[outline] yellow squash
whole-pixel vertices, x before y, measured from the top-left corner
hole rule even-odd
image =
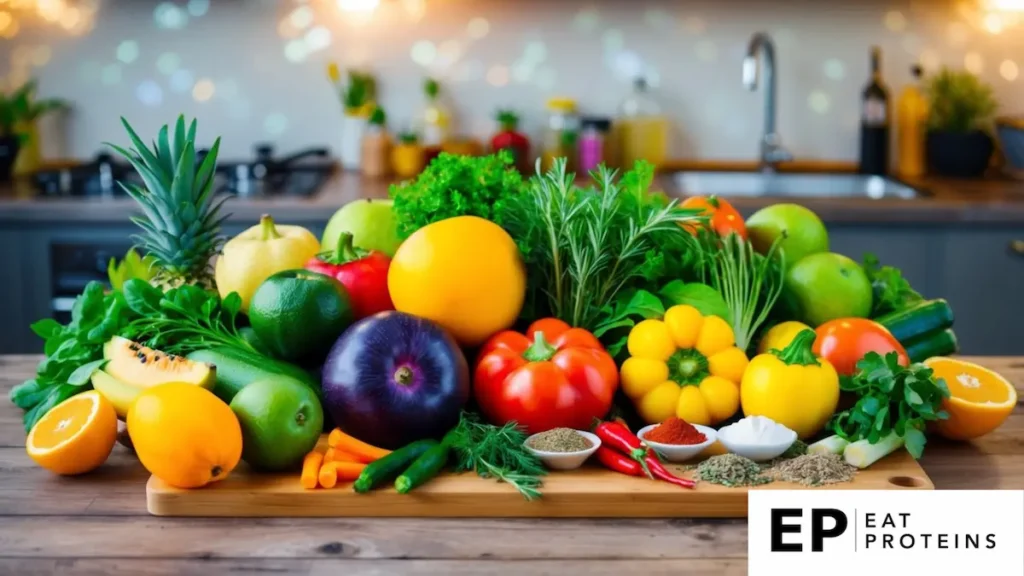
[[[713,425],[732,417],[739,407],[739,383],[749,362],[745,353],[736,347],[733,330],[726,321],[716,316],[703,316],[694,306],[678,305],[667,310],[662,320],[649,319],[640,322],[630,332],[626,343],[630,356],[623,364],[620,373],[623,392],[634,402],[640,416],[649,423],[659,423],[674,415],[692,424]]]
[[[812,328],[804,323],[796,321],[787,321],[778,324],[769,329],[765,334],[759,343],[757,350],[758,354],[764,354],[769,352],[773,349],[781,350],[787,347],[798,334],[804,331]]]
[[[741,405],[746,416],[764,416],[795,431],[801,439],[809,438],[821,430],[835,412],[839,398],[839,378],[835,369],[827,360],[815,356],[812,349],[815,338],[815,331],[808,329],[799,333],[784,349],[761,354],[752,359],[742,379],[741,388]]]
[[[310,231],[300,226],[276,225],[270,215],[263,215],[259,224],[246,230],[226,243],[215,267],[215,280],[222,299],[232,292],[237,292],[242,300],[241,311],[247,312],[252,297],[259,285],[271,275],[286,270],[303,268],[306,262],[315,256],[320,251],[320,242]]]

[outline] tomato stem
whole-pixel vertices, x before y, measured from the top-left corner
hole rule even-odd
[[[537,331],[534,335],[534,343],[522,354],[523,358],[531,362],[543,362],[551,359],[558,350],[545,339],[543,332]]]
[[[816,338],[816,333],[812,330],[809,329],[799,332],[784,350],[773,349],[769,352],[776,356],[786,365],[799,365],[804,366],[820,364],[813,351],[813,345]]]

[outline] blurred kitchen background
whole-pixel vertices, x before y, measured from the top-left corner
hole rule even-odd
[[[199,118],[203,138],[222,135],[224,157],[247,155],[255,141],[270,141],[284,151],[318,144],[338,148],[342,122],[338,98],[325,73],[329,62],[375,75],[379,101],[394,129],[412,128],[424,104],[423,78],[437,78],[456,133],[485,140],[495,129],[494,114],[497,108],[514,108],[521,116],[521,129],[537,143],[547,122],[546,101],[553,96],[573,97],[583,113],[613,116],[641,74],[671,121],[670,158],[748,159],[757,153],[763,115],[762,96],[741,89],[740,64],[753,31],[766,31],[774,41],[777,61],[778,130],[787,148],[800,159],[857,160],[862,89],[870,77],[869,47],[881,47],[883,76],[893,96],[911,79],[910,66],[918,62],[927,73],[945,65],[970,70],[991,84],[1006,112],[1023,112],[1024,35],[1011,1],[965,0],[867,1],[679,0],[200,0],[155,2],[146,0],[0,0],[0,85],[9,90],[37,77],[40,95],[66,98],[74,104],[64,127],[46,134],[44,155],[49,158],[84,158],[94,155],[102,142],[124,140],[118,116],[126,116],[141,133],[152,133],[179,113]]]
[[[721,194],[747,216],[769,203],[797,202],[813,209],[828,225],[832,250],[858,259],[867,251],[900,270],[925,297],[950,300],[963,353],[1024,354],[1024,91],[1024,0],[304,0],[0,0],[0,94],[22,103],[14,117],[0,118],[0,173],[6,156],[12,177],[0,186],[0,261],[8,263],[0,290],[0,352],[38,352],[40,343],[27,326],[42,316],[66,320],[74,298],[89,280],[106,280],[109,258],[122,258],[131,245],[133,203],[115,184],[133,173],[105,144],[128,145],[120,116],[146,138],[181,114],[198,119],[200,146],[222,137],[219,165],[222,190],[233,195],[224,234],[235,235],[271,211],[278,222],[304,225],[318,235],[337,208],[356,198],[385,198],[391,182],[414,176],[438,149],[478,155],[500,146],[528,152],[519,164],[530,171],[537,156],[570,155],[581,172],[600,160],[615,165],[639,156],[659,165],[658,186],[671,195]],[[393,136],[394,150],[383,153],[371,123],[382,122]],[[918,103],[953,110],[934,126]],[[947,78],[936,98],[935,78]]]

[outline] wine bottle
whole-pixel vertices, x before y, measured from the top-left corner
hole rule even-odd
[[[862,100],[860,144],[860,173],[882,175],[888,173],[889,148],[889,131],[890,121],[888,92],[881,77],[881,49],[876,46],[871,49],[871,79],[863,91]]]

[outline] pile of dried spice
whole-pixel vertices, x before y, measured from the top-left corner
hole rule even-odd
[[[691,445],[704,443],[707,439],[705,435],[692,425],[680,418],[672,416],[645,434],[644,440],[657,443],[673,445]]]
[[[856,468],[847,464],[841,455],[829,453],[820,453],[816,454],[806,454],[780,463],[766,472],[770,476],[777,480],[791,482],[809,486],[818,486],[852,481]]]
[[[592,445],[589,439],[580,434],[574,429],[564,428],[556,428],[533,436],[527,442],[528,447],[544,452],[568,453],[575,452],[580,452],[589,449]]]
[[[711,457],[697,465],[697,478],[704,481],[729,487],[752,486],[770,483],[772,478],[762,475],[762,469],[758,464],[747,458],[733,454],[724,454]]]

